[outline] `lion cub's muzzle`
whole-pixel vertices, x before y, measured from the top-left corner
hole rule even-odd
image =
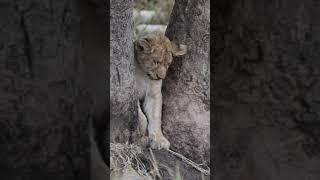
[[[148,77],[152,80],[160,80],[165,78],[166,76],[166,74],[153,74],[147,73]]]

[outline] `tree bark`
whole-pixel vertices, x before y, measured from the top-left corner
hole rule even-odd
[[[166,34],[170,39],[182,44],[188,45],[188,54],[184,57],[174,59],[173,63],[169,69],[167,78],[164,80],[163,89],[163,130],[165,135],[171,143],[172,148],[187,156],[197,162],[209,161],[210,112],[209,91],[210,76],[209,53],[209,44],[210,34],[209,30],[210,24],[210,0],[193,1],[183,0],[176,0],[172,12]]]
[[[137,98],[135,88],[134,52],[133,51],[133,22],[132,18],[133,14],[132,9],[133,0],[111,0],[110,3],[110,43],[110,94],[110,131],[110,142],[132,142],[135,138],[134,133],[137,126]]]
[[[295,0],[270,1],[266,0],[258,1],[253,0],[235,1],[218,0],[213,11],[217,14],[214,24],[216,36],[214,56],[214,77],[215,89],[214,96],[215,102],[213,107],[215,116],[213,128],[215,146],[213,154],[215,167],[214,175],[215,179],[232,180],[236,179],[277,180],[289,179],[294,180],[320,179],[320,166],[319,162],[320,148],[320,117],[319,100],[320,84],[319,80],[320,66],[319,44],[320,44],[319,2],[310,0],[303,1]]]

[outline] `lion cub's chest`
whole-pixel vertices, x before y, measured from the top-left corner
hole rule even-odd
[[[146,95],[148,87],[148,81],[147,77],[144,76],[140,74],[136,73],[136,85],[138,93],[138,97],[140,101],[144,99]]]
[[[161,94],[162,82],[162,80],[150,80],[148,76],[138,67],[136,65],[136,74],[135,76],[136,80],[136,84],[138,96],[139,100],[142,101],[144,100],[146,96],[152,97],[157,95]]]

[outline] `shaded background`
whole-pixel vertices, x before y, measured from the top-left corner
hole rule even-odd
[[[232,1],[218,0],[213,5],[213,11],[215,15],[213,22],[214,49],[213,58],[213,81],[214,85],[213,92],[214,99],[213,108],[214,116],[212,121],[213,125],[214,142],[212,155],[215,168],[213,172],[215,179],[230,180],[246,180],[250,179],[259,180],[315,180],[320,178],[320,103],[319,99],[320,85],[319,79],[320,61],[320,28],[319,13],[320,5],[319,1],[307,0],[303,1],[295,0],[283,0],[265,1],[243,0]]]
[[[14,1],[0,0],[0,7],[1,16],[0,25],[1,37],[0,35],[1,87],[0,110],[1,114],[0,121],[1,134],[0,139],[0,178],[7,180],[30,179],[34,180],[41,179],[55,180],[60,179],[90,179],[90,146],[88,129],[89,121],[93,119],[98,127],[104,127],[103,131],[97,129],[96,133],[100,133],[106,130],[107,99],[106,64],[107,53],[106,49],[107,33],[104,1],[84,1],[72,0],[52,1],[48,0]]]

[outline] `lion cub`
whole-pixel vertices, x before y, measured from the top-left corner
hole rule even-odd
[[[176,44],[168,39],[165,35],[160,32],[153,32],[134,42],[134,47],[136,71],[136,81],[139,98],[138,105],[138,116],[141,130],[144,135],[143,139],[147,139],[152,149],[168,149],[170,145],[169,141],[164,137],[161,128],[162,102],[162,95],[161,91],[162,85],[162,81],[166,76],[167,71],[173,59],[173,56],[178,57],[186,54],[188,46],[180,44]]]

